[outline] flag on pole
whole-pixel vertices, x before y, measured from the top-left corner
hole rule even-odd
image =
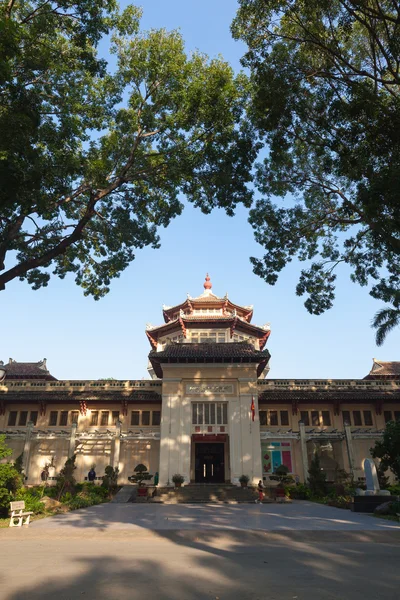
[[[252,420],[254,423],[255,417],[255,408],[254,397],[253,395],[251,405],[251,410]]]

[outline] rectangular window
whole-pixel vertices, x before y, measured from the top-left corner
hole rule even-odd
[[[149,426],[150,424],[150,411],[142,411],[142,423],[140,423],[144,426]]]
[[[265,443],[262,443],[262,466],[263,474],[273,473],[279,466],[283,465],[288,468],[289,473],[293,472],[292,469],[292,464],[291,447],[290,442],[269,442]]]
[[[221,403],[217,403],[217,424],[222,424],[222,416],[221,407]]]
[[[316,426],[318,427],[320,423],[319,416],[319,412],[317,411],[311,411],[311,420],[312,426]]]
[[[192,425],[216,425],[214,424],[225,425],[228,423],[228,407],[227,403],[221,403],[210,402],[200,403],[194,402],[192,405]]]
[[[71,411],[71,423],[73,424],[77,424],[78,422],[79,415],[79,411]]]
[[[112,423],[115,427],[116,426],[119,420],[120,415],[119,411],[112,411]]]
[[[207,402],[204,406],[204,423],[207,425],[211,424],[210,423],[210,406]]]
[[[351,415],[350,411],[342,411],[343,424],[346,425],[346,424],[351,425]]]
[[[361,411],[360,411],[356,410],[358,411],[353,411],[353,417],[354,425],[357,426],[362,426]]]
[[[306,426],[310,426],[309,415],[308,411],[300,411],[300,414],[301,420],[304,424]]]
[[[267,424],[267,411],[259,411],[260,426],[266,426]]]
[[[109,411],[101,411],[101,421],[100,425],[103,426],[107,426],[109,422]]]
[[[390,411],[384,411],[384,417],[385,423],[387,423],[392,420],[392,412]]]
[[[17,415],[17,411],[10,411],[9,413],[8,422],[8,426],[14,426],[16,425]]]
[[[222,404],[223,418],[223,424],[227,424],[228,423],[227,412],[227,403],[223,403],[225,404]]]
[[[50,413],[49,422],[49,426],[55,426],[57,425],[58,413],[57,411],[51,411]]]
[[[161,415],[161,411],[152,411],[152,425],[155,426],[160,426]]]
[[[280,411],[280,414],[281,426],[288,426],[289,424],[289,415],[288,411]]]
[[[31,411],[29,420],[33,423],[34,426],[36,426],[37,422],[38,415],[38,411]]]
[[[225,333],[218,333],[218,343],[224,343],[226,338],[225,337]]]
[[[365,410],[364,412],[363,410],[364,421],[364,425],[367,426],[372,426],[373,424],[372,415],[371,411],[367,410]]]
[[[27,424],[28,412],[29,411],[20,411],[19,416],[18,425],[20,426],[24,426]]]
[[[400,421],[400,411],[394,411],[394,420],[396,421]]]
[[[269,413],[269,425],[272,426],[278,426],[278,412],[274,410],[270,410]]]
[[[215,424],[216,422],[215,405],[215,403],[212,403],[210,406],[210,424]]]
[[[197,421],[199,425],[202,425],[203,423],[204,412],[203,408],[204,408],[203,404],[198,404],[197,407]]]
[[[140,411],[132,411],[131,416],[131,426],[139,426]]]
[[[91,411],[91,417],[90,426],[97,426],[98,424],[98,411]]]
[[[322,425],[325,426],[331,426],[331,422],[330,413],[329,411],[322,411]]]
[[[62,426],[67,426],[68,422],[68,411],[61,411],[60,416],[60,420],[59,425]]]

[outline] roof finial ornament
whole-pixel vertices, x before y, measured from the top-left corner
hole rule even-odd
[[[204,289],[207,290],[211,290],[212,286],[212,284],[210,280],[209,274],[207,272],[204,285]]]

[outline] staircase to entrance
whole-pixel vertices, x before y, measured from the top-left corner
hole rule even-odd
[[[181,488],[157,488],[157,496],[148,500],[152,502],[162,502],[167,504],[188,503],[201,503],[226,502],[230,503],[249,502],[254,502],[258,497],[256,489],[251,487],[243,488],[228,484],[189,484]]]

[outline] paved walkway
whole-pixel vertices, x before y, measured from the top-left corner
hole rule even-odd
[[[303,501],[296,501],[291,504],[274,504],[258,505],[240,504],[236,505],[218,504],[195,505],[185,504],[175,505],[133,504],[104,504],[37,521],[32,524],[31,530],[52,530],[64,533],[91,529],[109,531],[123,530],[129,532],[144,530],[217,530],[294,531],[390,531],[397,530],[400,534],[400,526],[394,522],[379,519],[363,514]]]
[[[306,502],[296,502],[290,505],[177,505],[169,506],[108,504],[36,521],[28,529],[0,529],[0,600],[220,600],[398,600],[400,585],[400,527],[395,523]]]

